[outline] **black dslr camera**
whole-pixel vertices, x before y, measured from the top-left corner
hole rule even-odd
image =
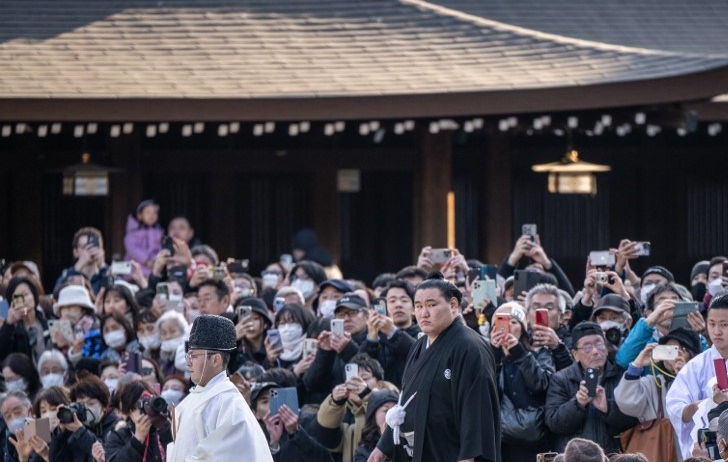
[[[168,409],[168,404],[166,400],[160,396],[154,396],[152,397],[144,397],[139,400],[138,406],[142,414],[146,414],[151,417],[158,415],[166,416]]]
[[[717,440],[717,435],[715,431],[711,431],[707,428],[698,429],[697,436],[698,442],[704,444],[705,448],[707,451],[711,460],[718,460],[722,459],[719,453],[720,452],[718,447]]]
[[[75,414],[78,418],[79,422],[83,423],[87,423],[89,415],[88,409],[84,405],[80,403],[73,402],[66,407],[59,408],[57,411],[57,415],[59,423],[66,424],[72,423],[74,420],[73,416],[75,412]]]

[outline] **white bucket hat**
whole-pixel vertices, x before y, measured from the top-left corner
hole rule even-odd
[[[75,285],[70,285],[60,290],[58,301],[53,306],[53,311],[56,317],[60,317],[60,308],[68,306],[79,306],[90,310],[95,313],[96,309],[87,291],[83,286]]]

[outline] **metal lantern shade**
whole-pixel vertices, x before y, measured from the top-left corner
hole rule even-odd
[[[548,190],[550,193],[569,194],[585,194],[596,195],[597,189],[597,185],[595,173],[603,172],[607,172],[611,170],[610,166],[591,163],[580,161],[576,150],[570,150],[561,161],[531,166],[534,172],[549,173],[548,182]]]

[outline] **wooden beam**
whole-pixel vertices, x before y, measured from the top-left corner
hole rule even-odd
[[[447,247],[447,196],[451,188],[452,143],[450,132],[442,132],[437,134],[424,133],[420,140],[421,160],[415,183],[415,201],[413,255],[415,261],[422,247],[429,245],[435,248]]]

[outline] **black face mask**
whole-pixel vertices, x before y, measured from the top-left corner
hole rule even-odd
[[[691,293],[694,301],[700,302],[704,300],[703,299],[706,293],[707,287],[705,283],[699,282],[691,287]]]

